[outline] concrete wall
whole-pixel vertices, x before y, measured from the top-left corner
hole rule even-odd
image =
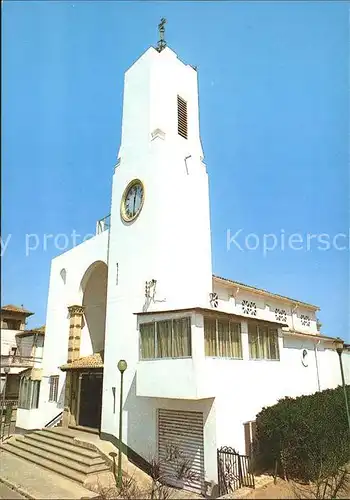
[[[294,397],[305,394],[311,394],[317,391],[319,387],[314,346],[314,342],[302,340],[290,337],[280,337],[280,361],[268,360],[249,360],[248,353],[248,338],[246,329],[242,327],[243,352],[244,360],[237,360],[207,359],[204,373],[208,376],[203,380],[203,384],[207,385],[211,384],[216,387],[217,429],[217,446],[229,445],[243,453],[245,452],[244,431],[244,423],[255,419],[256,415],[263,407],[275,404],[278,400],[287,396]],[[337,387],[341,383],[341,379],[337,353],[327,347],[327,342],[319,344],[317,353],[320,384],[320,390]],[[307,366],[303,365],[302,351],[307,349]]]
[[[16,334],[20,332],[22,330],[17,330],[1,329],[1,355],[7,355],[11,354],[11,349],[12,347],[16,347]]]
[[[251,292],[233,285],[221,285],[214,277],[213,282],[213,291],[218,294],[219,302],[218,309],[227,312],[241,314],[245,314],[241,304],[244,300],[256,303],[257,318],[275,322],[277,319],[276,309],[284,310],[286,313],[286,323],[290,329],[296,330],[301,332],[310,333],[318,333],[317,326],[316,307],[309,307],[300,305],[294,306],[291,302],[284,299],[280,299],[256,292]],[[301,316],[307,316],[310,320],[310,326],[303,324]]]
[[[16,417],[16,427],[20,429],[30,430],[37,429],[42,427],[42,425],[38,426],[38,423],[42,421],[42,414],[40,416],[41,410],[37,409],[32,409],[30,410],[19,408],[18,407]]]
[[[58,368],[67,361],[69,327],[68,306],[83,303],[83,286],[91,272],[93,267],[101,263],[107,264],[108,231],[105,231],[76,247],[53,259],[51,266],[44,349],[42,366],[43,374],[40,390],[39,405],[40,411],[35,411],[35,428],[43,426],[63,409],[63,402],[61,398],[58,403],[48,401],[49,393],[49,375],[59,375],[59,394],[62,399],[64,392],[65,373]],[[82,355],[93,354],[91,342],[89,347],[88,342],[83,343]],[[18,428],[25,425],[29,428],[24,417],[19,415],[21,425],[17,424]],[[66,271],[62,280],[62,269]]]

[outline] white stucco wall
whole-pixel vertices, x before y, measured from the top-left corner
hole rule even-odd
[[[59,375],[59,395],[63,394],[65,378],[65,373],[58,368],[67,361],[69,328],[68,306],[82,304],[83,296],[81,285],[83,279],[91,265],[99,261],[107,263],[108,231],[105,231],[90,239],[57,257],[53,260],[51,265],[44,348],[42,365],[43,373],[40,390],[39,405],[40,411],[31,410],[37,417],[20,417],[17,424],[18,427],[31,428],[27,425],[34,425],[38,428],[43,426],[63,409],[63,401],[61,398],[58,403],[48,401],[49,395],[49,375]],[[92,354],[91,344],[85,340],[83,344],[83,355]],[[62,269],[66,269],[66,281],[62,279],[61,273]]]
[[[236,360],[205,356],[204,345],[203,316],[197,312],[192,322],[192,359],[141,361],[137,365],[136,388],[138,395],[158,397],[166,393],[169,398],[184,399],[178,404],[187,409],[199,399],[211,398],[215,403],[215,428],[210,440],[216,442],[217,446],[231,446],[245,454],[244,423],[254,420],[263,407],[275,404],[278,400],[287,396],[294,397],[330,388],[334,388],[341,384],[341,379],[338,356],[331,341],[323,340],[319,342],[314,338],[300,337],[279,330],[279,340],[280,360],[253,360],[249,359],[248,325],[244,318],[241,322],[243,359]],[[206,465],[212,471],[216,462],[215,454],[206,457]],[[163,320],[163,315],[146,315],[141,321]],[[343,355],[344,372],[349,373],[350,355]],[[304,348],[308,356],[304,359],[302,355]]]
[[[244,314],[241,303],[245,300],[256,304],[256,318],[271,321],[276,321],[276,309],[284,310],[286,313],[286,323],[289,329],[307,333],[318,333],[317,326],[317,318],[316,314],[317,308],[314,308],[301,305],[293,305],[292,300],[279,299],[276,297],[265,295],[258,292],[248,291],[237,286],[227,284],[226,286],[222,285],[214,277],[213,282],[213,291],[217,293],[219,301],[218,309],[233,314]],[[301,320],[301,315],[309,317],[310,321],[310,325],[303,324]]]
[[[12,347],[16,347],[16,334],[20,332],[20,330],[1,329],[1,355],[7,355],[11,354],[11,349]]]

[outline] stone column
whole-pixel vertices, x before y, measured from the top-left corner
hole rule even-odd
[[[68,307],[69,314],[70,320],[69,332],[68,353],[68,364],[80,357],[81,332],[82,328],[84,308],[85,307],[77,305],[73,305]]]
[[[67,360],[68,364],[79,358],[80,356],[81,333],[83,320],[84,307],[80,305],[73,305],[68,307],[70,322],[69,329],[68,352],[68,358]],[[63,427],[67,427],[71,422],[72,390],[73,390],[72,384],[73,379],[71,370],[67,370],[65,388],[65,399],[62,423]]]

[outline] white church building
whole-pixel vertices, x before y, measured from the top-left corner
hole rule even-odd
[[[217,481],[217,449],[224,445],[233,447],[242,454],[249,453],[256,415],[265,406],[275,404],[279,398],[312,393],[342,384],[335,339],[320,333],[317,320],[317,306],[213,275],[208,178],[199,130],[198,77],[196,68],[182,62],[174,51],[163,44],[150,48],[125,72],[121,142],[113,177],[110,217],[98,222],[95,236],[54,259],[51,266],[44,351],[38,405],[29,409],[18,408],[17,427],[36,430],[61,417],[63,426],[98,431],[102,439],[118,442],[120,374],[116,365],[121,358],[128,362],[124,377],[123,422],[123,441],[132,455],[149,462],[154,457],[163,457],[169,444],[175,443],[190,460],[198,475],[192,486],[202,489],[206,481]],[[343,359],[346,381],[350,382],[349,355],[344,348]]]

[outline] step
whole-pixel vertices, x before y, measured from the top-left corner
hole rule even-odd
[[[97,500],[98,495],[90,491],[77,482],[72,480],[46,468],[40,466],[6,451],[0,450],[1,474],[1,478],[14,488],[20,488],[20,491],[31,498],[39,500],[57,500],[64,499],[79,500],[83,497],[86,498],[94,498]],[[8,498],[8,496],[0,495],[1,497]]]
[[[54,453],[60,456],[65,458],[74,460],[79,463],[89,466],[96,465],[101,463],[105,464],[103,458],[97,454],[91,458],[91,457],[80,454],[80,450],[78,446],[72,446],[73,450],[69,450],[65,448],[49,443],[44,442],[34,434],[35,435],[27,435],[24,437],[16,437],[29,445],[44,451]]]
[[[25,442],[25,439],[17,439],[8,442],[8,446],[12,449],[14,448],[19,449],[25,453],[29,453],[36,456],[40,459],[44,459],[48,461],[53,462],[72,471],[86,475],[101,472],[109,468],[107,466],[105,463],[90,466],[84,465],[74,460],[69,459],[60,456],[55,453],[49,452],[44,451],[34,447],[29,444]]]
[[[38,431],[34,431],[38,434],[46,436],[56,441],[58,441],[69,444],[73,444],[74,442],[74,436],[72,436],[64,435],[63,433],[55,432],[52,430],[40,430]]]
[[[74,431],[69,428],[63,427],[52,427],[50,428],[46,428],[42,429],[52,433],[59,434],[60,434],[67,437],[75,437],[75,435]]]
[[[57,473],[72,480],[81,484],[83,484],[86,478],[85,474],[74,471],[66,467],[46,459],[40,457],[31,453],[20,449],[10,445],[10,443],[5,443],[1,446],[1,450],[17,456],[21,458],[29,461],[44,468]]]
[[[33,432],[35,433],[26,434],[24,439],[29,439],[33,441],[55,447],[58,453],[60,449],[72,452],[85,458],[93,459],[100,458],[100,455],[92,449],[83,447],[78,444],[73,442],[72,444],[62,442],[53,439],[48,436],[40,434],[37,432]]]

